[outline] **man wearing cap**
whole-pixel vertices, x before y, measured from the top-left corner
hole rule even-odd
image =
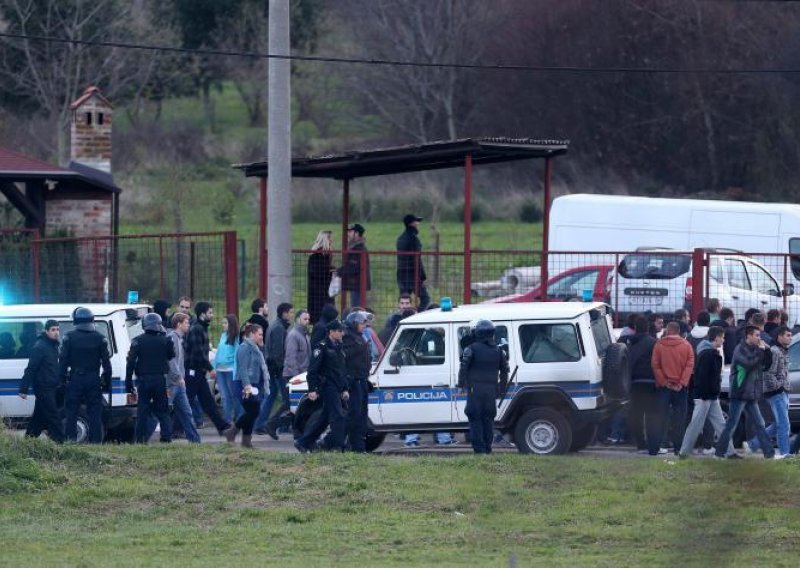
[[[346,406],[349,396],[344,353],[342,348],[343,326],[339,320],[333,320],[326,325],[328,336],[324,341],[312,346],[312,352],[307,375],[308,398],[313,401],[321,398],[323,404],[322,421],[307,428],[306,433],[295,441],[295,446],[298,451],[305,453],[313,449],[317,439],[327,425],[331,428],[322,445],[325,450],[344,451],[346,419],[347,413]]]
[[[54,320],[46,320],[44,331],[39,337],[31,350],[28,364],[24,372],[19,389],[19,397],[25,400],[32,385],[36,397],[33,413],[26,430],[26,436],[39,437],[44,429],[53,441],[61,444],[64,440],[64,432],[58,400],[62,385],[59,379],[59,363],[58,359],[59,341],[59,323]]]
[[[366,304],[361,294],[362,267],[365,273],[365,281],[364,293],[368,292],[371,288],[371,280],[369,258],[364,238],[365,228],[361,225],[357,223],[348,226],[348,252],[345,256],[344,265],[337,270],[337,274],[342,278],[342,289],[350,292],[350,306],[362,306]]]
[[[419,301],[418,310],[424,311],[431,300],[425,286],[426,276],[421,257],[422,245],[418,235],[418,226],[422,218],[412,214],[407,214],[404,218],[405,231],[398,237],[396,245],[397,254],[397,280],[400,293],[417,294]]]

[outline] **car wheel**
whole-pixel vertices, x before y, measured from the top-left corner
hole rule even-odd
[[[519,451],[523,453],[531,453],[545,455],[567,453],[572,445],[572,430],[568,420],[558,411],[548,408],[534,408],[524,413],[515,426],[515,443]]]
[[[372,452],[376,450],[383,442],[387,433],[380,433],[373,430],[369,429],[366,435],[365,447],[367,452]]]
[[[122,444],[134,443],[135,437],[135,427],[130,425],[124,425],[122,426],[118,426],[109,430],[106,440]]]
[[[89,429],[88,419],[86,415],[80,412],[77,417],[76,440],[77,443],[88,443]],[[105,441],[106,437],[105,427],[101,423],[101,440]],[[64,427],[66,432],[66,420],[64,420]]]
[[[594,424],[588,424],[575,430],[573,434],[572,443],[570,447],[570,452],[578,452],[594,442],[598,427]]]
[[[617,399],[626,399],[630,396],[631,388],[631,375],[628,355],[627,346],[621,343],[612,343],[606,350],[603,362],[602,376],[604,390],[610,398]]]

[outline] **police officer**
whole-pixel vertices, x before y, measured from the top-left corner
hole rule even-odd
[[[342,347],[343,326],[337,319],[326,324],[328,334],[326,339],[313,347],[311,358],[307,375],[308,390],[308,398],[313,401],[321,399],[323,403],[322,418],[318,424],[308,427],[305,434],[295,441],[295,446],[302,454],[313,449],[317,438],[327,425],[331,429],[322,444],[323,449],[343,451],[344,447],[347,411],[346,406],[349,396],[345,364],[345,356]]]
[[[64,430],[60,409],[59,398],[63,399],[63,392],[59,377],[58,355],[59,343],[59,323],[54,320],[47,320],[44,331],[37,340],[30,353],[29,360],[22,379],[19,390],[19,396],[23,399],[27,398],[28,390],[32,385],[36,397],[33,414],[26,430],[26,436],[36,437],[40,436],[43,430],[47,430],[49,437],[57,443],[62,443],[64,439]]]
[[[465,411],[469,421],[471,442],[475,453],[491,453],[494,422],[496,412],[495,399],[505,391],[509,373],[509,366],[504,352],[493,344],[495,325],[489,320],[482,319],[476,322],[473,332],[474,342],[465,348],[462,355],[457,387],[468,391],[467,403]]]
[[[72,441],[77,441],[77,417],[81,402],[86,405],[89,431],[88,442],[98,444],[102,442],[102,412],[103,400],[102,391],[104,386],[110,387],[112,371],[110,362],[108,341],[95,329],[93,313],[88,308],[78,307],[73,311],[72,318],[75,329],[67,333],[63,341],[60,354],[60,378],[62,383],[66,383],[66,398],[65,402],[66,420],[66,439]],[[102,365],[102,381],[99,370]]]
[[[366,434],[368,426],[368,399],[369,387],[368,378],[371,365],[370,348],[363,334],[367,320],[365,312],[357,311],[349,313],[345,321],[345,332],[342,339],[342,348],[344,352],[349,394],[348,406],[347,429],[350,449],[354,452],[366,452]]]
[[[169,411],[166,380],[166,375],[169,371],[169,361],[176,356],[173,342],[166,336],[161,317],[158,313],[147,313],[142,320],[143,334],[133,339],[128,353],[125,386],[128,393],[134,392],[133,375],[137,377],[136,387],[137,397],[137,419],[135,436],[136,442],[146,444],[151,432],[149,425],[151,412],[158,419],[160,426],[160,440],[167,443],[171,442],[172,423]]]

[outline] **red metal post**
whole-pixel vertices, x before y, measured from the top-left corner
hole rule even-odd
[[[238,287],[237,244],[236,231],[229,231],[224,233],[223,242],[223,265],[225,277],[224,283],[225,287],[226,309],[229,314],[239,315],[238,296],[239,296]]]
[[[41,302],[40,297],[40,250],[39,235],[38,232],[34,234],[34,238],[32,241],[32,250],[33,276],[34,294],[35,302],[37,303]]]
[[[472,192],[472,158],[471,154],[466,154],[464,163],[465,173],[464,200],[464,229],[463,284],[463,303],[467,304],[471,302],[471,218]]]
[[[342,264],[345,264],[345,257],[348,246],[347,232],[347,228],[349,224],[350,179],[344,179],[343,182],[342,220],[342,236],[341,238]],[[343,288],[340,293],[340,314],[344,314],[347,304],[346,292]]]
[[[695,248],[693,252],[692,265],[692,288],[691,311],[691,318],[694,321],[699,313],[704,310],[704,297],[705,289],[704,269],[707,263],[706,260],[705,250],[701,248]]]
[[[267,247],[267,177],[261,177],[259,182],[260,186],[259,215],[259,238],[258,242],[259,252],[259,274],[258,293],[260,298],[266,300],[267,296],[268,262],[266,245]]]
[[[549,238],[549,223],[551,195],[551,168],[552,170],[551,158],[545,158],[544,188],[543,228],[542,243],[542,251],[540,267],[540,277],[542,293],[542,300],[546,300],[547,296],[547,284],[549,279],[548,268]]]

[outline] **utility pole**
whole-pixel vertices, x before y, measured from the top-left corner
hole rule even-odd
[[[277,315],[277,305],[282,302],[291,302],[292,297],[291,218],[291,119],[290,96],[290,60],[270,58],[268,64],[268,179],[267,244],[268,258],[268,302],[270,317]],[[269,0],[269,27],[268,47],[270,55],[290,56],[290,0]]]

